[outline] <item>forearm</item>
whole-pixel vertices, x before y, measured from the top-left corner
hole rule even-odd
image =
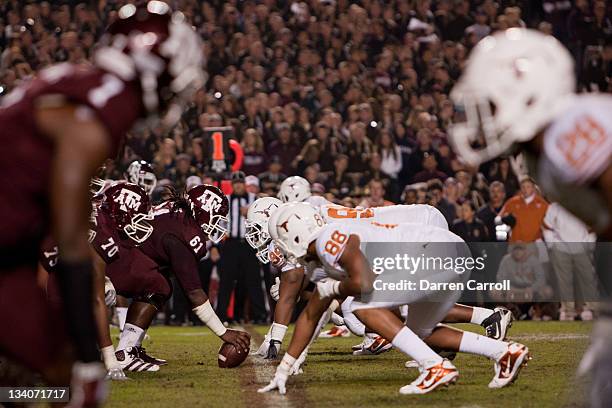
[[[103,348],[112,345],[112,341],[110,335],[109,324],[106,303],[105,305],[104,290],[102,285],[101,293],[96,287],[96,290],[94,300],[94,317],[96,322],[98,338],[98,344],[100,348]]]
[[[274,313],[274,322],[287,326],[290,322],[297,302],[301,291],[303,274],[302,268],[288,271],[282,273],[280,280],[279,300],[276,305]]]
[[[354,279],[346,278],[339,283],[339,294],[344,297],[353,296],[359,296],[362,291],[362,285],[360,281]]]
[[[323,314],[329,306],[333,299],[329,298],[322,299],[316,294],[314,294],[306,307],[299,317],[296,323],[295,330],[287,351],[288,354],[295,358],[299,357],[300,355],[310,342],[310,341],[320,319]]]
[[[275,306],[274,315],[274,322],[287,326],[290,324],[293,313],[297,299],[288,297],[284,297],[281,291],[279,300]]]

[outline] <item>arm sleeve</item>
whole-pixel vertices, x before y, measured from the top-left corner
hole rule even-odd
[[[162,244],[168,256],[170,263],[170,268],[177,278],[179,283],[186,294],[197,289],[202,289],[201,282],[198,273],[198,263],[191,249],[189,248],[174,235],[168,234],[162,238]]]

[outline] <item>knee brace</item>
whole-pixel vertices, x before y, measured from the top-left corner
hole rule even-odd
[[[152,293],[153,294],[142,295],[134,298],[133,300],[139,302],[147,303],[153,306],[158,311],[162,309],[169,298],[169,295],[160,294]]]

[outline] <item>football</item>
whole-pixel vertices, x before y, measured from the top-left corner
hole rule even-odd
[[[238,350],[232,343],[225,342],[219,350],[218,355],[218,366],[221,368],[233,368],[238,366],[245,360],[248,355],[248,351]]]

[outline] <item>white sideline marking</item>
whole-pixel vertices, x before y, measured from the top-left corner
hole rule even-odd
[[[260,357],[255,356],[251,353],[250,353],[255,379],[258,384],[257,388],[260,388],[268,384],[274,376],[277,364],[267,362]],[[287,395],[280,395],[277,390],[276,390],[265,393],[258,394],[265,402],[264,406],[269,407],[282,407],[293,408],[294,405]],[[259,346],[255,342],[253,333],[252,333],[238,325],[235,329],[247,331],[251,336],[251,342],[250,346],[252,350],[256,350]]]
[[[543,334],[519,335],[514,335],[508,336],[508,340],[546,341],[553,341],[574,340],[578,340],[589,339],[591,335],[585,334],[564,333],[556,334],[549,334],[541,333]]]

